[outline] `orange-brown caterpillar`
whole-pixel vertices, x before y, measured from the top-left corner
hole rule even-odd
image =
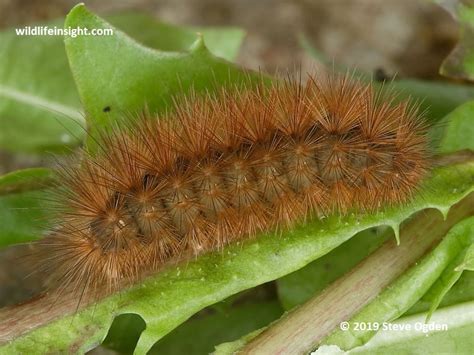
[[[114,288],[123,279],[136,279],[145,273],[183,255],[218,249],[230,242],[254,236],[259,232],[277,228],[285,228],[310,216],[320,216],[334,212],[345,213],[350,210],[371,210],[383,206],[406,201],[416,189],[429,167],[426,127],[415,105],[405,101],[396,103],[392,95],[382,95],[369,84],[358,83],[347,76],[328,76],[321,79],[312,78],[304,85],[290,80],[267,87],[263,85],[247,89],[221,90],[217,95],[193,96],[177,101],[173,113],[156,117],[146,117],[102,137],[100,152],[94,157],[86,156],[80,165],[67,167],[62,174],[65,197],[62,201],[61,223],[40,243],[48,267],[55,279],[84,288],[94,288],[104,284]]]

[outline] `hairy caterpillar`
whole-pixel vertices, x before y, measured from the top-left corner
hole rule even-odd
[[[174,111],[165,115],[141,118],[101,136],[99,152],[94,156],[86,155],[80,164],[67,166],[61,171],[62,190],[60,221],[50,234],[39,242],[44,268],[64,285],[72,285],[79,289],[116,288],[125,279],[136,280],[145,273],[158,268],[170,260],[221,248],[232,241],[253,237],[259,232],[279,228],[285,229],[306,218],[353,210],[366,211],[405,201],[410,198],[429,168],[429,154],[425,124],[416,105],[406,101],[396,102],[393,94],[382,94],[370,84],[359,83],[348,76],[329,75],[320,78],[312,77],[304,84],[291,80],[244,89],[222,89],[218,94],[199,97],[195,95],[176,101]]]

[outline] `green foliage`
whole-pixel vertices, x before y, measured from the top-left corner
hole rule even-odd
[[[85,136],[85,120],[77,90],[70,71],[62,36],[19,36],[11,29],[0,33],[0,122],[0,148],[15,151],[42,153],[53,151],[58,152],[67,152],[81,143]],[[162,58],[170,58],[187,57],[184,53],[200,38],[196,32],[201,33],[210,51],[220,57],[230,60],[234,59],[240,46],[244,32],[238,29],[228,28],[184,28],[161,23],[150,16],[136,13],[129,13],[108,17],[112,24],[129,33],[142,43],[156,50]],[[100,71],[93,79],[108,89],[98,94],[111,93],[113,86],[123,84],[115,82],[111,71],[115,71],[117,63],[134,66],[136,62],[124,61],[119,55],[120,48],[115,51],[105,51],[110,57],[108,62],[101,62]],[[135,69],[136,77],[131,71],[126,79],[141,87],[143,70],[137,65]],[[114,38],[95,37],[96,54],[102,52],[101,43],[114,44]],[[156,81],[156,86],[166,87],[167,80],[155,72],[149,79]],[[106,104],[114,105],[115,116],[122,109],[127,112],[133,107],[127,107],[125,103],[119,105],[113,100]],[[168,76],[176,85],[178,79],[174,67],[167,66]],[[151,104],[160,100],[160,90],[151,92],[145,96],[148,100],[154,92]],[[50,28],[63,25],[59,20],[44,24]],[[128,100],[120,95],[115,98],[120,102]],[[74,17],[72,13],[68,20],[74,25]],[[172,93],[164,91],[167,101]],[[139,45],[130,41],[130,45],[144,48]],[[75,11],[80,12],[83,6],[79,5]],[[122,86],[123,91],[129,89]],[[85,112],[90,113],[87,106]]]
[[[393,235],[390,230],[371,229],[359,233],[329,253],[291,274],[277,280],[279,298],[286,311],[305,302],[319,293],[332,282],[347,272],[389,238]],[[474,273],[462,273],[462,270],[458,270],[457,277],[451,282],[446,283],[442,275],[432,288],[412,307],[403,314],[409,315],[428,311],[432,306],[434,310],[438,306],[444,307],[463,302],[474,300]],[[464,270],[468,270],[468,262],[472,245],[468,250],[461,266]],[[456,270],[461,264],[455,261],[445,273],[448,274],[449,270]],[[437,294],[439,303],[433,303],[432,294]],[[442,293],[437,293],[435,289],[442,286],[446,287]]]
[[[467,248],[474,244],[474,216],[461,222],[452,228],[437,247],[401,276],[368,305],[363,308],[356,316],[349,321],[353,330],[353,323],[360,322],[373,323],[377,322],[380,324],[397,319],[429,290],[434,294],[433,305],[428,314],[428,318],[438,305],[440,300],[454,283],[451,276],[453,269],[452,265],[458,265],[463,259]],[[348,350],[365,343],[376,333],[371,330],[359,330],[343,331],[338,329],[324,340],[324,344],[335,345],[343,349]]]
[[[457,19],[460,25],[460,40],[449,56],[445,59],[440,69],[440,74],[450,77],[472,81],[474,81],[474,7],[472,3],[466,2],[456,1],[452,3],[453,9],[452,13]]]
[[[13,193],[19,193],[27,191],[43,189],[50,186],[54,179],[54,174],[50,169],[44,168],[31,168],[29,169],[19,170],[0,176],[0,196]]]
[[[231,301],[226,300],[198,313],[155,344],[148,354],[157,354],[178,355],[187,353],[198,354],[208,354],[212,352],[216,343],[234,340],[254,330],[262,327],[281,316],[283,311],[279,303],[275,301],[265,302],[247,302],[243,304],[235,304]],[[141,317],[135,314],[123,314],[115,318],[104,341],[102,346],[124,354],[132,353],[140,336],[141,332],[145,329],[145,323]]]
[[[207,47],[211,53],[218,57],[231,61],[235,59],[240,48],[245,32],[239,28],[225,27],[192,27],[176,26],[160,22],[151,16],[141,13],[127,13],[110,16],[106,18],[112,25],[126,33],[137,41],[146,46],[164,52],[185,52],[193,45],[201,34],[205,41]]]
[[[471,354],[474,346],[474,339],[472,335],[474,331],[474,302],[470,302],[449,307],[436,311],[429,324],[428,323],[423,331],[426,315],[422,314],[402,318],[391,323],[405,330],[382,330],[369,342],[363,346],[357,347],[347,352],[343,352],[336,346],[327,347],[323,346],[318,354],[324,353],[325,348],[333,354],[356,354],[379,355],[420,354]],[[446,329],[440,330],[428,329],[435,324],[448,327]]]
[[[440,300],[453,284],[452,279],[453,270],[465,260],[466,252],[474,243],[474,217],[469,217],[453,227],[436,247],[414,265],[409,268],[393,282],[379,293],[371,302],[366,305],[352,318],[348,320],[348,330],[336,329],[323,340],[322,345],[336,345],[338,349],[351,350],[366,343],[376,332],[375,325],[381,326],[397,319],[402,315],[416,302],[423,296],[431,303],[431,307],[426,317],[426,321],[431,317]],[[217,348],[219,355],[229,354],[238,350],[242,347],[257,334],[248,335],[244,338]],[[357,328],[355,324],[363,324],[371,326]],[[413,233],[423,233],[423,226],[420,226],[420,231],[413,231]],[[410,339],[414,334],[408,333],[403,334]],[[401,337],[397,341],[402,342],[408,339]],[[461,326],[454,319],[453,322],[454,326]],[[456,274],[456,281],[460,276]],[[457,270],[458,274],[463,270]],[[310,282],[313,280],[304,280]]]
[[[38,152],[63,150],[67,147],[76,146],[80,141],[74,137],[82,137],[85,123],[81,109],[79,98],[77,94],[64,50],[62,38],[52,36],[18,37],[13,29],[0,33],[0,100],[0,148],[15,151]],[[49,25],[53,26],[62,24],[56,21]]]
[[[314,220],[291,230],[283,235],[268,233],[246,243],[230,245],[222,253],[218,252],[208,253],[189,263],[172,267],[119,294],[113,295],[74,315],[65,317],[33,331],[0,348],[0,352],[27,352],[32,343],[40,351],[66,351],[72,343],[84,352],[105,337],[114,315],[125,313],[137,313],[146,321],[146,327],[137,344],[136,353],[143,354],[151,348],[154,343],[198,311],[238,292],[283,276],[301,268],[313,260],[326,254],[358,232],[374,226],[389,225],[397,229],[399,224],[414,212],[429,207],[437,208],[446,213],[450,206],[474,190],[474,186],[470,182],[474,177],[474,164],[466,164],[457,167],[456,172],[448,168],[440,168],[435,171],[432,178],[425,183],[429,188],[406,206],[390,209],[371,215],[330,216],[322,221]],[[51,336],[59,332],[63,335],[59,338]],[[67,326],[68,332],[62,331]]]
[[[0,248],[13,244],[31,241],[41,237],[42,232],[47,224],[48,218],[46,205],[48,205],[47,196],[48,192],[47,189],[51,184],[53,176],[51,170],[44,168],[33,168],[13,172],[0,177],[0,213],[2,222],[0,224]]]
[[[440,143],[439,151],[442,153],[449,153],[464,149],[474,150],[474,101],[470,101],[458,107],[442,119],[440,123],[439,128],[444,131]]]
[[[39,190],[33,190],[15,194],[11,194],[0,196],[0,209],[1,213],[0,236],[0,248],[13,244],[28,242],[40,238],[43,230],[42,226],[47,224],[48,216],[45,212],[45,193]]]
[[[360,232],[344,243],[327,254],[295,272],[285,276],[277,280],[279,298],[286,310],[303,303],[321,291],[332,282],[347,272],[353,267],[367,256],[389,238],[393,238],[393,232],[390,228],[385,234],[381,231],[388,228],[373,228]]]
[[[236,55],[243,35],[242,30],[211,28],[182,28],[161,23],[146,15],[129,14],[110,17],[112,22],[138,36],[138,40],[156,49],[152,50],[138,43],[118,30],[110,37],[78,37],[66,39],[66,50],[80,91],[85,93],[82,98],[89,123],[97,128],[104,122],[111,122],[128,113],[137,112],[146,106],[152,112],[163,110],[176,94],[191,88],[209,90],[213,86],[247,80],[249,75],[228,62],[213,55],[208,48],[218,55],[231,59]],[[31,179],[25,180],[27,171],[13,173],[0,178],[0,191],[15,191],[16,195],[0,197],[0,211],[4,211],[8,221],[0,229],[0,247],[15,243],[31,241],[39,238],[47,225],[49,204],[48,192],[39,191],[39,187],[45,187],[53,183],[53,175],[48,169],[30,170]],[[14,150],[29,149],[40,152],[44,147],[65,149],[65,143],[53,140],[58,135],[73,135],[79,138],[72,145],[78,145],[84,138],[85,129],[75,125],[76,130],[50,116],[38,117],[21,111],[34,109],[22,101],[11,102],[13,111],[20,107],[19,115],[14,121],[5,123],[6,130],[0,131],[0,147],[2,147],[2,135],[5,134],[5,148]],[[12,57],[29,57],[28,63],[36,63],[45,70],[65,72],[66,78],[56,75],[51,83],[63,88],[64,94],[71,90],[76,93],[69,69],[63,43],[56,36],[42,37],[38,44],[37,37],[17,37],[10,42],[8,49]],[[65,26],[74,28],[80,25],[89,28],[113,28],[108,23],[89,12],[83,5],[77,5],[67,17]],[[33,47],[33,41],[37,52],[43,56],[55,55],[55,62],[29,56],[27,51]],[[39,86],[46,84],[50,78],[39,71],[30,74]],[[17,83],[22,82],[18,76],[25,74],[21,67],[24,63],[18,62],[18,71],[8,75]],[[36,123],[41,124],[41,128],[27,129],[33,116]],[[8,111],[2,112],[0,104],[0,122],[9,115]],[[29,85],[29,94],[36,95],[36,86]],[[45,145],[36,144],[36,134]],[[9,31],[0,36],[14,36]],[[87,56],[83,55],[84,51],[95,53]],[[7,65],[0,61],[0,70]],[[21,193],[17,184],[22,184]],[[194,32],[199,30],[202,37]],[[30,189],[38,190],[34,192],[26,191]],[[70,122],[66,116],[61,118]],[[56,67],[48,69],[50,64]],[[104,112],[106,106],[110,111]]]
[[[192,88],[197,92],[209,91],[218,85],[233,84],[248,82],[250,75],[231,64],[211,54],[205,44],[203,37],[198,37],[187,52],[166,52],[151,49],[143,46],[115,28],[114,36],[93,37],[89,36],[69,37],[65,38],[65,45],[71,68],[87,117],[91,129],[89,134],[94,135],[95,131],[104,127],[109,127],[126,114],[142,112],[145,106],[152,112],[162,111],[170,105],[173,96],[184,95]],[[67,17],[65,27],[83,26],[87,28],[113,28],[109,23],[90,12],[82,5],[77,5]],[[85,56],[84,52],[91,53]]]
[[[457,281],[447,293],[443,298],[439,306],[440,308],[445,307],[451,306],[460,303],[469,302],[474,300],[474,273],[470,272],[464,272]],[[431,291],[428,291],[426,297],[422,297],[419,301],[404,314],[405,316],[426,312],[432,307],[433,303],[429,296]]]
[[[197,354],[209,354],[213,352],[215,344],[237,339],[250,332],[262,327],[276,319],[283,313],[280,304],[274,301],[274,302],[259,303],[236,306],[220,312],[199,318],[190,320],[179,327],[152,347],[149,354],[156,354],[179,355],[188,353]],[[199,337],[193,336],[199,332]]]

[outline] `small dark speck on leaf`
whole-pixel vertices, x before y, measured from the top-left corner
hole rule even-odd
[[[381,82],[385,81],[390,80],[390,76],[387,74],[383,68],[377,68],[374,73],[374,77],[375,81],[380,82]]]
[[[103,112],[110,112],[111,111],[111,107],[109,106],[107,106],[103,108]]]

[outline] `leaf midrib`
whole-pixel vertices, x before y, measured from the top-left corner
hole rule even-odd
[[[22,91],[20,91],[6,85],[0,84],[0,97],[5,97],[27,105],[31,106],[63,116],[70,118],[79,123],[85,126],[85,120],[84,113],[79,109],[75,107],[71,106],[64,105],[60,103],[49,100],[39,96],[35,95]]]

